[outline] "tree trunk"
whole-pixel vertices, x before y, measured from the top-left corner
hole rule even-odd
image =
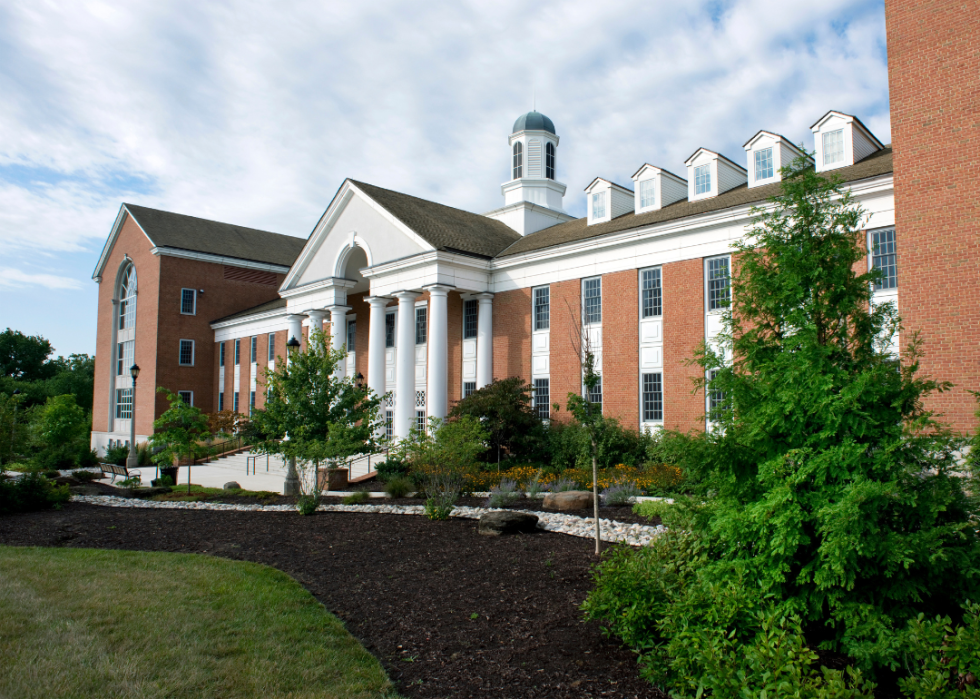
[[[592,461],[593,483],[594,509],[596,555],[599,556],[601,552],[601,538],[600,533],[598,485],[597,459],[596,455],[597,451],[597,446],[594,434],[591,439],[592,443]]]

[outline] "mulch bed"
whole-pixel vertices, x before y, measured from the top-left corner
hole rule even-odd
[[[62,510],[8,516],[0,519],[0,545],[60,546],[203,553],[271,565],[293,576],[345,623],[347,627],[381,662],[405,697],[665,697],[637,677],[636,656],[602,635],[598,624],[584,622],[579,607],[591,586],[594,542],[548,532],[490,538],[478,535],[476,520],[433,522],[417,516],[329,513],[303,517],[298,514],[115,508],[69,503]]]

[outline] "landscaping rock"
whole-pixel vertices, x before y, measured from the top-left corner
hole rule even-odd
[[[534,532],[537,527],[538,517],[535,515],[509,511],[493,511],[482,515],[479,519],[478,532],[483,535],[496,536],[507,534],[526,533]]]
[[[546,510],[562,511],[579,510],[594,507],[594,502],[593,493],[589,491],[564,491],[566,492],[550,493],[546,494],[542,506]]]
[[[232,481],[224,484],[223,487],[224,490],[241,490],[241,486],[238,482]]]

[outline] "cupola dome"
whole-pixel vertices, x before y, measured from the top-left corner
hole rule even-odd
[[[554,125],[551,119],[535,110],[527,113],[521,116],[515,121],[512,133],[516,134],[522,131],[531,130],[543,131],[556,134]]]

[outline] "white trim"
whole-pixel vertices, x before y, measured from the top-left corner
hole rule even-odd
[[[109,236],[105,244],[92,276],[93,280],[99,283],[102,281],[102,274],[107,263],[113,247],[121,230],[122,225],[125,218],[124,214],[130,217],[145,236],[152,246],[156,245],[139,223],[135,216],[127,209],[125,204],[121,204]]]
[[[184,288],[181,288],[180,307],[180,314],[183,315],[196,316],[197,288]],[[183,296],[185,291],[192,291],[192,310],[186,313],[183,309]]]
[[[182,394],[189,394],[190,398],[189,403],[184,402],[191,407],[195,406],[194,405],[194,392],[192,391],[178,390],[177,393],[179,397]]]
[[[272,272],[279,274],[286,274],[291,269],[287,266],[259,262],[214,254],[191,251],[163,246],[157,246],[152,248],[150,252],[156,256],[167,256],[226,265],[241,268]]]
[[[178,366],[187,367],[191,367],[195,366],[196,345],[195,340],[191,339],[181,338],[178,345]],[[184,342],[191,342],[191,361],[189,364],[181,362],[182,347]]]

